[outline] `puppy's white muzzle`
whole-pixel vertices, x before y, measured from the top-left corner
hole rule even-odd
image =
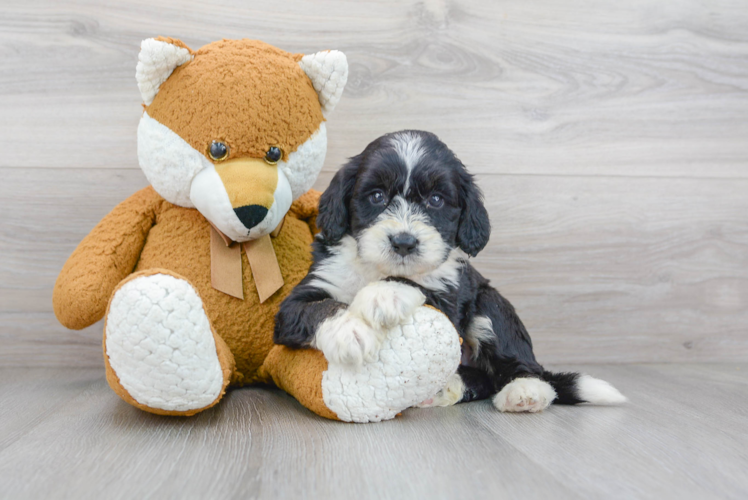
[[[449,254],[449,247],[443,240],[440,234],[418,207],[411,204],[398,195],[392,201],[387,209],[377,219],[374,224],[362,231],[357,239],[360,257],[365,262],[373,265],[384,275],[410,277],[431,272],[442,264]]]

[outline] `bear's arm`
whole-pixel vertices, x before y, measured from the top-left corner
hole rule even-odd
[[[84,238],[66,262],[57,279],[53,293],[53,306],[56,317],[65,327],[78,330],[91,325],[104,316],[110,296],[119,282],[133,272],[138,261],[148,233],[155,222],[157,209],[164,201],[150,186],[137,192],[117,206],[97,224],[95,228]]]
[[[318,208],[321,192],[311,189],[293,202],[288,212],[295,217],[306,222],[309,226],[314,236],[319,232],[319,230],[316,225],[316,220],[318,213]]]

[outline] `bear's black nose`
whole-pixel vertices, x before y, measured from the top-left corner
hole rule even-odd
[[[390,237],[391,245],[396,253],[402,256],[406,256],[412,254],[418,246],[418,240],[411,234],[403,232]]]
[[[268,213],[268,209],[260,205],[248,205],[233,209],[234,211],[241,222],[247,229],[251,229],[262,221]]]

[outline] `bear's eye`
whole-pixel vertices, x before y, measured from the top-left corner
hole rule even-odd
[[[278,147],[272,145],[266,153],[264,160],[269,164],[276,164],[282,157],[282,150]]]
[[[229,148],[225,143],[217,141],[213,141],[209,146],[208,151],[210,158],[215,161],[220,161],[224,160],[228,157],[229,153]]]

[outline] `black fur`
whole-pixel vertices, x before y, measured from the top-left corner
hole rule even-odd
[[[491,228],[487,211],[483,203],[483,198],[482,194],[476,186],[471,174],[464,173],[467,178],[462,177],[460,185],[460,196],[463,201],[462,211],[457,234],[457,243],[463,251],[472,257],[476,256],[487,244],[489,240]]]
[[[312,283],[320,278],[316,273],[322,263],[331,257],[331,250],[347,235],[357,238],[360,233],[374,223],[390,201],[399,196],[417,209],[439,233],[448,250],[458,247],[468,255],[475,256],[488,242],[491,227],[482,194],[460,160],[432,133],[416,131],[404,131],[419,136],[422,152],[410,173],[391,144],[394,134],[389,134],[374,141],[339,170],[321,198],[317,223],[321,231],[313,246],[314,262],[309,273],[282,304],[276,319],[274,342],[294,347],[309,346],[320,323],[347,305]],[[493,328],[493,336],[481,343],[478,356],[467,366],[460,366],[459,373],[466,387],[462,401],[483,399],[494,395],[516,377],[535,377],[548,381],[558,393],[555,403],[572,404],[583,402],[577,395],[575,382],[579,374],[569,373],[555,374],[544,370],[535,358],[529,334],[510,303],[468,262],[464,259],[457,284],[445,282],[446,290],[428,289],[410,280],[408,276],[393,276],[386,279],[401,281],[421,289],[427,297],[427,303],[443,311],[453,323],[461,336],[465,337],[472,321],[478,316],[489,317]],[[428,204],[436,192],[443,200],[443,205],[437,208]],[[381,191],[386,202],[377,205],[371,197]]]
[[[320,240],[313,242],[313,264],[307,276],[297,285],[289,296],[283,301],[275,318],[274,343],[296,348],[309,346],[320,323],[347,306],[344,303],[334,300],[330,294],[323,290],[310,284],[314,277],[313,273],[320,263],[330,256],[327,244],[322,244]]]
[[[362,155],[353,158],[336,173],[329,186],[321,196],[319,204],[319,212],[316,223],[329,244],[337,243],[346,234],[350,233],[349,215],[348,208],[356,180],[356,176]]]

